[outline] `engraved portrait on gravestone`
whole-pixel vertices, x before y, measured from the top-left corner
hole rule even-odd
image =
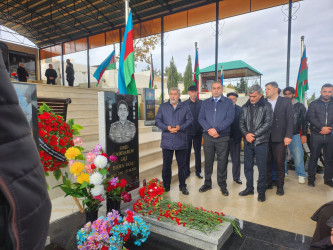
[[[110,127],[109,136],[112,142],[117,143],[126,143],[132,140],[135,136],[136,132],[136,128],[134,123],[128,120],[127,119],[127,118],[129,114],[129,108],[127,102],[123,100],[122,100],[118,102],[117,107],[117,114],[119,118],[119,121],[112,123]]]

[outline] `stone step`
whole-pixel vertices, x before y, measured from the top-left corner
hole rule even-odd
[[[98,108],[97,101],[93,102],[95,103],[88,104],[84,102],[80,103],[79,103],[72,101],[72,103],[68,105],[68,111],[84,111],[89,110],[98,112]]]
[[[158,148],[154,147],[149,150],[146,150],[142,152],[139,151],[139,165],[146,164],[148,162],[152,162],[158,159],[162,160],[162,150],[159,146]]]
[[[91,133],[85,134],[83,133],[82,132],[80,136],[84,143],[85,142],[93,141],[97,141],[99,140],[99,136],[98,131],[95,133]]]
[[[85,135],[98,132],[99,130],[99,126],[97,125],[90,125],[91,124],[82,127],[84,127],[81,131],[80,129],[80,133]],[[75,121],[76,123],[76,120]]]
[[[70,117],[76,118],[83,117],[96,117],[97,121],[98,119],[98,110],[87,110],[81,109],[83,110],[77,110],[75,111],[71,110],[67,110],[67,115]]]
[[[78,124],[84,127],[86,126],[93,125],[98,126],[98,119],[95,117],[90,117],[92,118],[86,117],[79,117],[74,119],[76,124]],[[73,118],[71,117],[67,118],[69,119]]]
[[[41,97],[58,98],[70,98],[75,99],[73,98],[79,99],[83,99],[96,98],[96,102],[97,100],[97,94],[93,93],[72,93],[64,92],[46,91],[37,91],[37,97]]]
[[[139,152],[143,152],[142,153],[147,150],[149,150],[153,148],[159,148],[160,146],[161,140],[159,139],[154,139],[154,140],[143,142],[142,143],[139,139]]]
[[[143,126],[139,125],[139,134],[141,134],[141,135],[145,133],[149,133],[152,132],[152,127],[150,126]]]
[[[72,87],[56,85],[38,84],[37,85],[37,91],[44,91],[63,92],[74,93],[72,92],[80,93],[84,93],[88,92],[93,93],[97,93],[102,90],[89,88],[84,88]]]

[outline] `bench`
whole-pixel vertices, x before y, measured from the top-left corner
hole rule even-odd
[[[44,102],[56,115],[61,115],[66,122],[68,104],[72,103],[70,98],[63,99],[53,98],[37,97],[37,104],[38,108],[43,105]]]

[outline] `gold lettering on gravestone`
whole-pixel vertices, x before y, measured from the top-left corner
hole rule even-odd
[[[115,171],[117,176],[129,173],[137,170],[137,168],[135,165],[136,162],[134,161],[128,161],[129,158],[132,158],[128,156],[136,152],[135,151],[133,148],[129,148],[129,145],[125,145],[120,147],[118,152],[115,152],[112,154],[118,158],[118,160],[112,167],[113,171]]]

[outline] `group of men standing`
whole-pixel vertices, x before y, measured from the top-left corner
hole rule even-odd
[[[240,159],[241,139],[244,138],[244,172],[246,179],[246,188],[238,194],[241,196],[254,195],[253,173],[255,161],[258,168],[258,176],[257,189],[259,202],[264,202],[266,198],[265,194],[267,189],[273,189],[273,180],[276,180],[277,188],[276,195],[284,195],[284,180],[288,173],[286,165],[286,150],[288,146],[294,161],[299,183],[305,183],[304,154],[302,144],[307,142],[308,123],[310,123],[311,134],[310,145],[311,152],[308,170],[308,185],[314,187],[318,159],[323,148],[325,170],[324,175],[324,183],[333,188],[333,136],[331,132],[333,124],[333,85],[329,84],[323,85],[320,98],[311,103],[307,112],[305,106],[295,100],[295,89],[289,86],[282,91],[285,97],[279,96],[279,88],[277,82],[270,82],[265,85],[266,98],[263,97],[263,92],[260,86],[256,85],[251,86],[249,90],[249,100],[241,107],[236,105],[238,94],[231,92],[225,97],[222,93],[222,86],[220,82],[213,82],[212,87],[212,97],[203,101],[197,98],[197,86],[190,86],[188,90],[189,99],[184,102],[180,102],[180,92],[178,88],[170,88],[169,93],[170,100],[160,105],[156,118],[156,124],[162,131],[161,147],[163,152],[163,164],[162,177],[165,190],[169,192],[171,181],[171,168],[174,151],[178,166],[179,189],[185,195],[189,194],[186,184],[186,179],[190,174],[190,160],[192,144],[195,152],[195,172],[197,177],[204,180],[204,184],[200,187],[199,192],[205,192],[212,189],[212,175],[215,156],[217,160],[217,182],[223,196],[229,196],[226,182],[227,176],[228,155],[231,155],[233,179],[237,184],[242,184],[240,177]],[[201,151],[202,139],[205,158],[204,177],[201,172]]]

